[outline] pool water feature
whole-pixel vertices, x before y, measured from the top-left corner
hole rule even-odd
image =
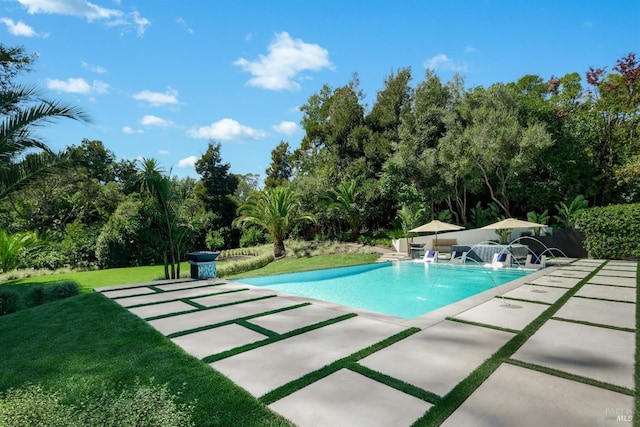
[[[416,262],[399,262],[358,266],[270,276],[241,279],[238,282],[267,288],[295,295],[312,298],[408,319],[416,317],[505,283],[512,281],[530,274],[532,270],[516,269],[512,268],[490,269],[479,266],[435,264]]]

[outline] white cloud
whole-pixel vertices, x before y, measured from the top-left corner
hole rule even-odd
[[[147,19],[143,17],[137,11],[131,13],[131,16],[136,28],[136,32],[139,37],[143,36],[148,26],[152,23]]]
[[[171,153],[167,150],[160,150],[159,149],[158,154],[163,155],[168,155]]]
[[[197,156],[189,156],[189,157],[182,159],[179,161],[177,167],[182,168],[195,167],[195,163],[199,160]]]
[[[16,22],[9,18],[4,17],[0,18],[0,22],[4,23],[7,27],[9,33],[15,36],[32,37],[48,37],[48,34],[40,34],[35,31],[32,27],[26,24],[21,21]]]
[[[110,19],[120,17],[124,15],[122,11],[103,8],[89,2],[81,0],[18,0],[18,2],[27,8],[28,13],[33,14],[44,13],[65,15],[85,18],[90,22],[99,19]]]
[[[144,101],[148,103],[152,106],[157,106],[179,104],[178,95],[178,91],[168,87],[166,93],[154,92],[147,90],[142,91],[137,93],[133,95],[133,98],[140,101]]]
[[[235,140],[258,139],[266,136],[266,132],[242,125],[233,119],[225,118],[208,126],[204,126],[197,129],[188,130],[188,133],[191,137],[201,139],[227,140]]]
[[[24,6],[29,14],[50,14],[71,16],[85,19],[89,22],[100,21],[104,22],[108,26],[115,26],[127,28],[135,28],[138,36],[142,36],[147,27],[151,24],[149,20],[140,16],[139,12],[135,11],[126,13],[117,9],[104,8],[84,0],[18,0],[18,2]],[[121,5],[117,1],[116,4]]]
[[[457,62],[448,57],[447,55],[441,53],[431,58],[430,58],[424,62],[424,66],[426,69],[437,70],[439,69],[444,70],[459,72],[466,72],[468,68],[467,62]]]
[[[288,135],[292,135],[297,132],[298,128],[297,124],[295,122],[289,121],[284,121],[272,127],[272,128],[278,132],[281,133]]]
[[[173,122],[169,120],[165,119],[152,115],[144,115],[140,122],[142,125],[149,126],[164,127],[168,127],[173,125]]]
[[[468,45],[465,49],[465,51],[469,53],[473,53],[477,52],[477,49],[472,45]]]
[[[176,22],[180,24],[185,28],[188,33],[193,34],[194,32],[194,30],[188,26],[183,18],[177,18]]]
[[[47,79],[47,88],[61,92],[81,94],[103,94],[108,93],[109,84],[95,79],[90,85],[84,78],[69,78],[65,81],[56,79]]]
[[[299,90],[301,86],[295,79],[301,79],[299,75],[305,71],[319,71],[325,68],[333,69],[333,65],[329,60],[329,55],[327,50],[316,44],[306,43],[300,39],[292,39],[286,31],[275,35],[275,39],[268,47],[268,55],[259,55],[258,60],[252,61],[242,58],[235,61],[234,65],[240,66],[242,70],[251,73],[253,77],[246,84],[270,90]]]
[[[81,61],[81,63],[82,67],[98,74],[102,74],[107,72],[106,68],[103,67],[98,65],[92,65],[88,63],[85,61]]]
[[[128,126],[124,126],[122,129],[123,132],[127,134],[140,134],[144,133],[144,131],[140,129],[134,129]]]

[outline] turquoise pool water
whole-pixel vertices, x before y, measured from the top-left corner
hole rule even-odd
[[[300,273],[241,279],[240,282],[298,295],[409,319],[416,317],[494,287],[530,274],[533,270],[523,270],[506,268],[493,270],[478,266],[436,264],[408,262],[369,265],[321,270]]]

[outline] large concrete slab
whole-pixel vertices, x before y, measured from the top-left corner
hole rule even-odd
[[[330,325],[234,356],[212,363],[211,366],[257,397],[298,378],[402,331],[404,327],[358,316]]]
[[[616,277],[597,274],[588,281],[588,283],[597,284],[608,285],[621,286],[632,287],[636,288],[636,279],[634,278]]]
[[[507,364],[503,364],[441,425],[445,427],[471,426],[478,427],[510,426],[529,427],[582,427],[586,426],[599,427],[632,426],[632,421],[617,421],[615,411],[628,411],[633,414],[634,398],[623,394]]]
[[[564,267],[556,270],[550,273],[549,275],[553,276],[562,277],[579,278],[580,279],[587,277],[590,273],[589,271],[575,270],[565,269]]]
[[[359,363],[364,366],[442,396],[446,394],[515,335],[510,333],[451,321],[444,321],[436,325],[413,335],[393,345],[379,351],[363,359]]]
[[[637,266],[634,264],[630,265],[608,264],[603,267],[601,271],[609,270],[618,271],[628,271],[637,272]]]
[[[223,281],[215,279],[208,280],[193,280],[188,282],[176,283],[155,286],[155,287],[164,291],[169,291],[186,289],[206,286],[219,285],[226,284]]]
[[[200,298],[191,298],[191,301],[195,302],[206,307],[213,307],[221,305],[239,302],[263,297],[268,296],[275,296],[275,294],[268,292],[267,293],[259,291],[241,290],[242,291],[222,293]]]
[[[181,336],[172,339],[172,341],[182,348],[188,353],[199,359],[244,345],[263,340],[267,338],[266,336],[237,324],[232,324]]]
[[[277,333],[282,334],[344,315],[346,313],[316,305],[309,305],[290,310],[276,313],[251,319],[250,322],[257,325]]]
[[[607,263],[607,266],[630,266],[637,267],[637,263],[638,262],[634,261],[612,260]]]
[[[545,310],[550,306],[543,304],[532,303],[517,301],[503,300],[498,297],[466,311],[455,316],[458,319],[516,330],[522,330]]]
[[[515,289],[504,294],[505,297],[542,302],[552,304],[565,294],[569,290],[564,288],[545,286],[533,286],[528,284]]]
[[[582,279],[574,278],[569,278],[553,276],[543,276],[536,278],[527,282],[530,283],[540,285],[567,288],[573,288]]]
[[[409,426],[433,405],[346,369],[343,369],[314,383],[309,386],[280,400],[268,407],[300,426],[329,427],[341,426],[358,427],[374,427]]]
[[[166,335],[220,323],[253,315],[296,305],[296,303],[287,299],[278,297],[262,299],[261,300],[253,301],[195,312],[150,321],[151,326]]]
[[[144,319],[153,317],[182,312],[196,310],[196,307],[181,301],[171,301],[173,302],[162,303],[130,308],[129,311]]]
[[[576,261],[571,264],[574,265],[579,264],[594,265],[599,266],[607,260],[603,259],[583,258]]]
[[[542,326],[511,358],[539,365],[604,382],[629,388],[634,390],[634,365],[635,333],[561,321],[551,319]]]
[[[574,264],[572,264],[568,266],[563,266],[562,269],[564,271],[579,271],[592,272],[598,267],[594,265]]]
[[[128,297],[114,300],[123,307],[130,307],[138,305],[150,304],[186,298],[189,298],[222,292],[228,291],[230,289],[225,289],[222,284],[221,286],[212,286],[166,292],[161,292],[153,294]]]
[[[567,319],[576,320],[605,325],[635,329],[635,304],[630,303],[589,299],[572,297],[556,312],[555,317]]]
[[[598,272],[598,276],[613,276],[617,277],[636,278],[638,272],[634,271],[615,270],[607,269],[603,269]]]
[[[185,278],[180,279],[169,279],[157,280],[120,285],[115,285],[102,287],[94,289],[94,292],[98,292],[102,293],[113,290],[117,290],[130,288],[134,288],[146,286],[156,286],[160,285],[180,283],[185,282],[193,282],[193,279]]]
[[[108,298],[116,298],[132,296],[139,295],[151,294],[157,292],[151,288],[145,287],[134,287],[132,288],[127,288],[119,290],[105,291],[101,293]]]
[[[577,296],[613,300],[631,302],[636,302],[636,289],[629,287],[623,287],[600,285],[590,284],[586,284],[574,295]]]

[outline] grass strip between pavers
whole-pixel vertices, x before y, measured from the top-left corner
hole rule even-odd
[[[637,332],[635,328],[630,328],[611,325],[603,324],[574,319],[565,318],[553,316],[551,319],[570,323],[574,323],[589,326],[593,326],[601,328],[633,333]]]
[[[350,370],[400,391],[407,394],[432,404],[436,404],[441,400],[440,396],[432,392],[420,388],[382,373],[371,369],[355,362],[351,362],[346,367]]]
[[[520,333],[521,331],[513,329],[482,323],[461,319],[453,317],[446,317],[445,320],[461,323],[469,325],[481,327],[485,328],[490,329],[516,334]]]
[[[573,381],[578,382],[613,391],[619,393],[631,396],[635,395],[635,391],[625,387],[573,374],[563,371],[535,364],[514,359],[509,359],[504,361],[504,362],[520,367],[551,375]]]
[[[549,305],[553,305],[550,303],[537,300],[533,300],[521,298],[513,297],[502,296],[501,299],[505,300],[523,302],[537,304],[551,306]]]
[[[635,304],[635,302],[630,301],[626,300],[612,299],[598,297],[578,296],[574,296],[577,298],[583,299],[600,301],[615,302],[631,304]]]
[[[171,317],[178,316],[184,314],[191,313],[195,311],[204,311],[222,308],[223,307],[231,306],[249,302],[253,302],[276,297],[276,295],[268,295],[244,300],[234,301],[213,306],[204,306],[196,302],[192,305],[196,304],[198,309],[193,311],[189,310],[190,311],[174,312],[160,315],[149,318],[145,320],[154,320]],[[189,298],[181,298],[176,300],[168,301],[164,301],[160,303],[155,303],[144,305],[142,307],[150,306],[169,302],[180,301],[184,302],[183,299],[191,299]],[[199,296],[196,298],[206,297],[206,296]],[[219,295],[218,293],[213,295]],[[135,306],[136,308],[141,306]],[[126,308],[132,308],[131,306]]]
[[[285,397],[311,384],[336,372],[341,369],[351,369],[356,362],[411,335],[420,331],[420,328],[412,327],[357,352],[329,364],[315,371],[309,373],[301,377],[271,391],[259,398],[259,401],[266,405],[268,405]],[[397,384],[397,380],[386,384],[392,387]],[[419,393],[418,398],[423,398],[424,393]],[[382,379],[382,377],[372,378],[373,380]],[[411,393],[409,388],[403,391]],[[416,387],[410,386],[413,392]]]
[[[193,333],[216,328],[227,325],[235,323],[239,320],[246,320],[257,317],[269,315],[310,305],[310,303],[303,303],[295,305],[281,308],[255,314],[247,316],[234,319],[230,319],[225,321],[213,324],[206,325],[199,327],[166,335],[169,339]],[[205,311],[204,309],[199,311]]]
[[[478,367],[466,378],[456,385],[449,393],[442,397],[441,401],[432,407],[419,419],[411,426],[416,427],[439,426],[503,363],[509,361],[511,356],[548,320],[585,284],[607,263],[603,262],[591,273],[582,279],[528,325],[511,339],[495,353]]]
[[[266,345],[302,334],[326,326],[346,320],[353,317],[358,316],[354,313],[350,313],[343,315],[288,332],[284,334],[277,334],[273,331],[273,336],[257,342],[251,343],[223,352],[206,357],[202,359],[205,363],[211,363],[217,361]],[[246,325],[240,322],[264,315],[260,314],[259,316],[253,316],[228,322],[229,323],[235,323],[244,326]],[[251,325],[254,327],[259,327],[256,325]],[[309,303],[304,305],[310,305]]]

